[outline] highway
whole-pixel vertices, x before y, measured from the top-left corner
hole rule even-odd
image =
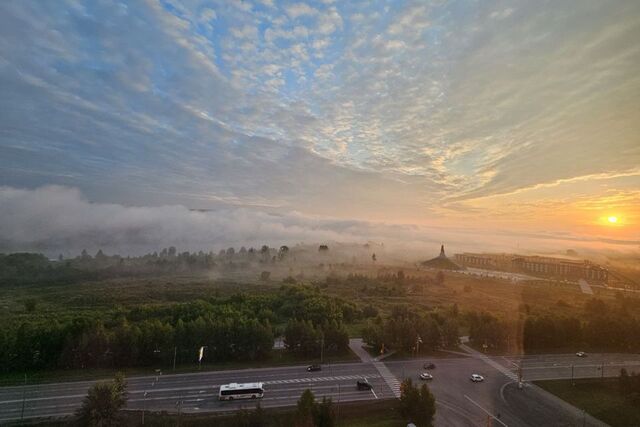
[[[429,384],[437,399],[436,425],[459,426],[475,426],[486,423],[487,415],[497,417],[493,425],[524,426],[555,425],[570,425],[576,422],[575,415],[568,411],[565,415],[558,408],[559,403],[537,392],[535,387],[526,386],[520,391],[517,386],[517,372],[520,365],[525,380],[571,378],[572,366],[574,378],[600,377],[604,366],[604,376],[618,376],[622,367],[640,372],[640,355],[602,354],[579,358],[574,355],[557,355],[488,357],[470,350],[471,354],[455,354],[450,357],[427,360],[435,363],[434,378]],[[348,402],[392,398],[398,395],[398,385],[402,378],[413,378],[416,382],[426,360],[392,361],[381,363],[366,359],[362,362],[325,365],[320,372],[307,372],[304,366],[298,366],[153,376],[128,378],[128,409],[192,413],[234,411],[240,408],[254,408],[255,401],[221,402],[217,400],[218,386],[232,382],[264,382],[265,395],[261,402],[262,407],[293,406],[303,391],[309,387],[317,397],[328,396],[335,402]],[[78,407],[92,382],[86,381],[0,388],[0,424],[12,420],[71,415]],[[355,385],[356,379],[367,378],[373,386],[373,391],[357,391]],[[469,379],[470,373],[477,373],[486,377],[483,383],[472,383]],[[557,422],[564,419],[566,424]]]
[[[190,412],[234,411],[238,409],[255,407],[255,401],[220,402],[217,397],[220,385],[235,382],[264,382],[265,395],[261,402],[262,407],[294,405],[304,390],[309,388],[318,396],[329,396],[336,402],[391,398],[393,396],[371,364],[351,363],[345,364],[325,365],[321,372],[307,372],[304,366],[207,372],[146,377],[132,377],[127,379],[129,397],[128,409],[146,409],[155,411]],[[24,418],[52,417],[70,415],[77,409],[92,381],[48,384],[0,388],[0,422]],[[374,387],[374,391],[356,391],[356,380],[366,378]],[[25,396],[24,414],[22,414],[23,392]]]

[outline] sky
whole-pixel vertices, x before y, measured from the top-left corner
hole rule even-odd
[[[179,240],[186,248],[263,241],[273,244],[315,240],[396,241],[430,245],[450,240],[457,249],[568,248],[572,246],[640,251],[640,2],[634,0],[516,1],[330,1],[223,0],[55,1],[8,0],[0,2],[0,250],[110,246],[144,248]]]

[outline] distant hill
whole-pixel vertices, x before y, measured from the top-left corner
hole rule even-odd
[[[420,264],[426,267],[437,269],[454,270],[461,270],[464,268],[451,261],[446,255],[444,249],[444,244],[441,247],[440,255],[430,260],[425,261]]]

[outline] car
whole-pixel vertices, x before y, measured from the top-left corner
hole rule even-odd
[[[470,378],[471,381],[474,382],[480,382],[484,381],[484,377],[482,375],[476,374],[472,374]]]
[[[585,352],[581,351],[580,351],[576,353],[576,356],[579,357],[587,357],[587,354]]]
[[[358,380],[356,384],[358,390],[362,391],[363,390],[372,390],[373,388],[373,386],[365,379],[363,380]]]
[[[435,369],[435,367],[436,367],[434,363],[425,363],[423,366],[424,369]]]
[[[424,372],[420,374],[420,379],[423,380],[432,380],[433,378],[433,377],[430,373],[426,372]]]
[[[315,364],[314,365],[310,365],[307,367],[307,371],[310,372],[321,371],[322,369],[321,365]]]

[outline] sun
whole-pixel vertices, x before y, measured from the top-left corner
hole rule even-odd
[[[609,223],[614,224],[618,222],[618,218],[615,216],[609,216],[607,219]]]

